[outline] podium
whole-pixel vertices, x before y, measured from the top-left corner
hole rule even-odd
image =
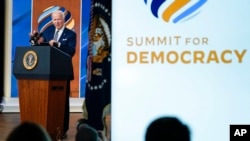
[[[21,122],[29,121],[37,123],[43,126],[54,140],[61,136],[63,129],[64,113],[64,109],[66,98],[66,86],[68,81],[73,79],[73,68],[72,63],[71,56],[67,54],[56,48],[47,46],[33,46],[29,47],[21,46],[16,48],[15,58],[13,68],[13,75],[17,78],[18,86],[18,90]]]

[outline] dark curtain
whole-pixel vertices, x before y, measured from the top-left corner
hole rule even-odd
[[[1,77],[0,81],[1,79],[0,86],[0,103],[2,103],[4,88],[4,84],[3,86],[4,80],[4,73],[3,75],[4,71],[4,42],[5,38],[4,31],[5,23],[4,25],[5,21],[5,0],[1,0],[0,7],[1,5],[0,10],[0,14],[1,12],[0,16],[2,17],[0,17],[1,21],[0,19],[1,24],[0,25],[1,25],[0,28],[1,34],[0,38],[1,37],[3,38],[0,40],[0,44],[1,52],[0,50],[1,55],[0,53],[1,58],[0,61],[1,59],[1,64],[0,69],[1,67],[0,76],[1,74],[0,79]]]

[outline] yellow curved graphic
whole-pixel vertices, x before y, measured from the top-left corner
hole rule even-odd
[[[162,16],[163,20],[168,22],[169,21],[171,16],[177,11],[189,2],[191,1],[189,0],[177,0],[174,2],[164,11]]]
[[[73,29],[75,25],[75,20],[74,19],[70,19],[66,24],[66,27],[70,29]]]

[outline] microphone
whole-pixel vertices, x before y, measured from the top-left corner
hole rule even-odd
[[[36,46],[34,45],[38,45],[38,41],[42,35],[41,33],[35,32],[31,35],[29,42],[32,44],[30,45]]]

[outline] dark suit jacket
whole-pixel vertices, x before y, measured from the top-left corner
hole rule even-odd
[[[76,33],[73,31],[65,27],[63,32],[61,36],[58,41],[62,45],[60,45],[59,49],[68,54],[72,56],[75,54],[76,46]],[[44,39],[44,42],[48,42],[53,39],[54,34],[55,32],[55,28],[49,28],[45,30],[42,35]]]

